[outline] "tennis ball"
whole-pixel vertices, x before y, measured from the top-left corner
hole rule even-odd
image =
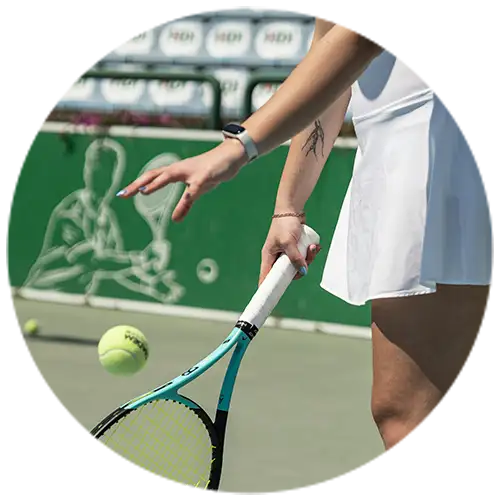
[[[30,335],[36,335],[38,332],[38,327],[39,329],[38,323],[36,319],[30,319],[24,324],[23,331],[24,333]]]
[[[138,329],[130,326],[120,325],[109,329],[102,337],[98,345],[98,351],[100,363],[109,373],[117,375],[131,375],[137,372],[144,367],[148,358],[149,351],[147,339]]]

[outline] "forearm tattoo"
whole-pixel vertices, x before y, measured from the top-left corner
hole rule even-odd
[[[320,152],[322,157],[324,157],[324,141],[325,137],[323,128],[319,120],[315,120],[314,124],[314,128],[303,146],[301,150],[306,150],[306,155],[307,157],[311,151],[318,160],[318,152]]]

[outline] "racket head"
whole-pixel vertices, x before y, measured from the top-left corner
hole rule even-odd
[[[175,481],[204,489],[218,489],[221,475],[223,449],[213,422],[204,410],[193,401],[183,396],[178,399],[154,399],[134,408],[120,407],[98,424],[91,432],[94,437],[114,451],[130,461],[156,474]]]
[[[182,193],[183,185],[180,181],[168,185],[151,194],[146,195],[138,194],[133,199],[135,207],[142,217],[147,221],[156,237],[164,230],[166,223]],[[172,153],[166,153],[157,156],[148,162],[140,172],[139,176],[149,171],[162,167],[167,167],[182,160],[180,157]]]
[[[215,424],[203,409],[193,401],[179,394],[179,390],[201,375],[240,342],[249,342],[249,337],[236,326],[220,346],[198,363],[175,378],[151,391],[131,400],[111,413],[91,430],[91,434],[100,441],[130,461],[152,472],[167,478],[202,488],[217,490],[219,486],[222,468],[224,435],[227,418],[227,411],[217,409]],[[173,460],[172,453],[175,457],[175,446],[185,454]],[[195,448],[186,444],[193,440],[193,435],[198,437]],[[183,434],[185,428],[197,430]],[[192,455],[187,454],[190,448]]]

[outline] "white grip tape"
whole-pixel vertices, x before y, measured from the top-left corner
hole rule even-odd
[[[296,270],[288,257],[284,254],[280,256],[240,317],[239,321],[244,321],[260,328],[271,313],[279,301],[296,274]],[[318,244],[320,239],[318,234],[312,229],[307,226],[303,226],[303,232],[298,245],[299,250],[303,256],[306,256],[307,248],[312,244]]]

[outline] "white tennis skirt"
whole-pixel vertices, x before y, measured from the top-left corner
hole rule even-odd
[[[359,144],[352,177],[328,255],[321,287],[351,304],[360,305],[371,299],[414,295],[434,292],[437,284],[490,284],[492,257],[492,243],[490,219],[484,188],[474,158],[456,123],[432,91],[426,90],[354,120]]]

